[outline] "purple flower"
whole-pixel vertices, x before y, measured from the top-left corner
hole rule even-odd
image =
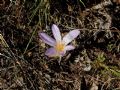
[[[51,46],[52,46],[52,47],[48,49],[45,53],[45,55],[49,56],[50,57],[61,56],[65,55],[66,51],[73,50],[75,47],[71,45],[67,45],[78,36],[80,32],[78,29],[70,31],[68,34],[63,37],[63,39],[62,39],[59,28],[54,24],[52,26],[52,32],[55,39],[52,38],[45,33],[39,33],[40,38],[47,44]]]

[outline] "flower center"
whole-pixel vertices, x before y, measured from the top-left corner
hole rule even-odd
[[[55,49],[59,52],[64,51],[65,45],[62,43],[60,42],[56,44]]]

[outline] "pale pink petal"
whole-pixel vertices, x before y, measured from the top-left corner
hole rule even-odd
[[[71,45],[67,45],[65,48],[66,52],[67,51],[75,49],[75,47]]]
[[[52,57],[57,56],[57,52],[54,48],[50,48],[45,52],[45,56],[46,55],[50,57]]]
[[[79,29],[74,30],[70,31],[67,35],[64,36],[63,41],[65,44],[66,45],[76,38],[80,33]]]
[[[47,44],[51,46],[54,46],[56,42],[56,41],[45,33],[39,33],[40,38]]]
[[[64,56],[66,52],[66,50],[63,51],[59,53],[60,56]]]
[[[61,36],[59,28],[54,24],[52,26],[52,32],[54,36],[54,37],[56,40],[57,41],[61,41]]]
[[[54,49],[56,48],[50,48],[45,52],[45,56],[46,55],[50,57],[63,56],[65,55],[66,51],[58,52]]]

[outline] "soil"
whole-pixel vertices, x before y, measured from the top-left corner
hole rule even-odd
[[[82,0],[84,5],[78,0],[59,0],[49,1],[49,8],[46,9],[47,5],[48,5],[46,1],[40,6],[42,7],[46,6],[45,9],[39,8],[40,10],[39,12],[35,12],[36,8],[41,3],[37,0],[36,1],[32,0],[31,1],[27,0],[26,1],[22,0],[11,1],[7,0],[2,0],[0,3],[0,90],[119,90],[120,88],[120,28],[120,0]],[[75,50],[66,53],[66,55],[62,58],[60,66],[58,62],[58,58],[50,58],[45,56],[45,52],[48,46],[42,42],[38,35],[39,32],[45,32],[52,36],[51,31],[51,26],[53,23],[57,24],[61,31],[61,33],[65,34],[71,30],[76,28],[80,28],[80,34],[76,40],[71,43],[76,46]],[[44,14],[45,10],[49,10],[49,13],[45,12]],[[48,15],[46,20],[45,18],[46,15]],[[40,20],[40,14],[42,18]]]

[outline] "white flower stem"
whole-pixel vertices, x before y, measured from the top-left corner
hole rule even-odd
[[[60,65],[62,57],[61,55],[59,58],[58,64]]]

